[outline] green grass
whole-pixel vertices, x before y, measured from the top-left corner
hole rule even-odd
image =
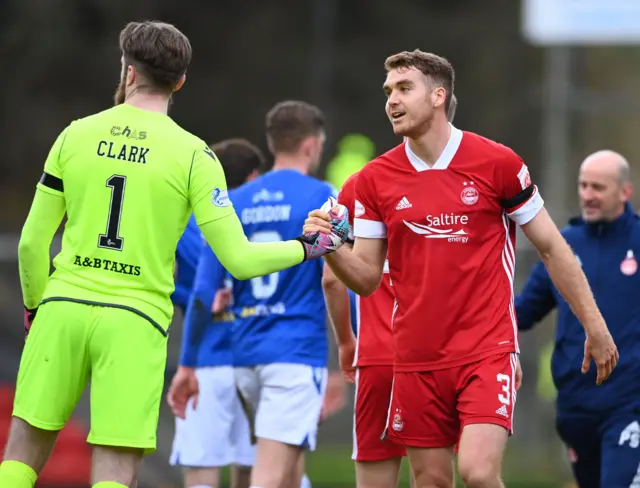
[[[565,473],[559,473],[557,469],[548,465],[548,461],[532,454],[520,447],[510,446],[505,460],[504,479],[506,485],[510,488],[563,488],[569,480]],[[355,477],[354,464],[351,458],[351,447],[344,445],[328,445],[324,444],[315,452],[306,454],[307,467],[306,472],[310,479],[314,488],[332,487],[339,488],[353,488],[355,484]],[[401,472],[401,488],[409,488],[409,469],[405,459]],[[228,486],[228,475],[225,469],[222,486]],[[458,480],[458,487],[463,488],[462,483]]]
[[[349,487],[355,486],[355,478],[354,467],[351,455],[350,447],[342,445],[336,446],[323,445],[318,451],[307,454],[307,473],[314,486]],[[510,450],[505,463],[504,477],[505,483],[509,488],[561,488],[567,481],[565,476],[550,469],[546,469],[538,463],[537,467],[529,466],[529,469],[522,470],[520,466],[526,460],[532,461],[531,457],[526,457],[529,453]],[[401,473],[401,487],[409,487],[409,470],[405,459]],[[518,457],[521,462],[509,462],[512,457]],[[464,487],[459,482],[457,486]]]

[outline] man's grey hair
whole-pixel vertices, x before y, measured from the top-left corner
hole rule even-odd
[[[626,158],[620,156],[619,176],[620,182],[624,184],[633,182],[632,181],[630,167]]]

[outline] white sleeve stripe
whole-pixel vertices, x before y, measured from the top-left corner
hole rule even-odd
[[[370,238],[387,238],[387,231],[386,227],[383,222],[364,219],[356,218],[354,221],[354,233],[355,237]]]
[[[544,207],[544,202],[537,188],[534,195],[526,202],[516,210],[507,214],[514,222],[520,226],[524,225],[531,221],[539,212]]]

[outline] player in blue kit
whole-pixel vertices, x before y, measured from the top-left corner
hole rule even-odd
[[[197,264],[204,247],[208,248],[192,216],[177,247],[176,258],[177,263],[176,290],[172,296],[174,303],[186,312],[184,337],[180,367],[185,368],[194,368],[199,385],[198,409],[190,402],[184,419],[176,418],[176,431],[170,463],[184,467],[184,488],[211,488],[219,486],[219,467],[234,465],[232,469],[233,488],[247,488],[249,481],[249,472],[255,453],[250,441],[249,426],[236,392],[230,344],[230,331],[231,323],[226,315],[212,317],[211,306],[203,307],[203,303],[211,304],[217,287],[209,281],[205,270]],[[264,169],[265,157],[259,149],[244,139],[229,139],[216,144],[211,148],[220,159],[230,189],[255,178]],[[199,319],[204,327],[194,325]]]
[[[251,418],[257,443],[257,454],[251,477],[251,487],[268,488],[299,486],[302,475],[300,465],[304,448],[314,449],[327,379],[327,361],[326,312],[321,284],[322,262],[303,263],[288,271],[245,281],[233,280],[233,303],[230,308],[236,319],[232,329],[232,345],[237,385]],[[273,170],[229,193],[247,237],[254,242],[280,241],[298,233],[309,211],[327,201],[336,192],[329,185],[307,175],[320,163],[325,138],[323,115],[317,108],[303,102],[291,101],[278,104],[267,115],[267,139],[275,160]],[[218,267],[217,277],[209,277],[219,287],[224,272]]]
[[[301,472],[298,468],[304,448],[315,450],[317,428],[327,381],[327,363],[328,349],[325,319],[326,313],[321,283],[322,263],[314,262],[297,266],[288,271],[249,280],[233,282],[234,309],[237,319],[232,330],[232,340],[237,384],[250,412],[257,440],[257,454],[252,475],[252,486],[262,488],[277,488],[300,485]],[[266,130],[269,147],[276,160],[272,171],[233,192],[233,201],[247,237],[256,242],[285,240],[298,233],[309,211],[336,194],[331,186],[307,175],[320,163],[325,138],[323,116],[317,108],[301,102],[284,102],[275,106],[267,115]]]

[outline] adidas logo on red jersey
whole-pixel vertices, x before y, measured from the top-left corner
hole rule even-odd
[[[503,405],[498,409],[496,410],[496,414],[501,415],[508,418],[509,415],[507,409],[505,405]]]
[[[403,197],[399,202],[396,207],[397,208],[394,209],[399,210],[410,208],[412,207],[412,205],[406,197]]]

